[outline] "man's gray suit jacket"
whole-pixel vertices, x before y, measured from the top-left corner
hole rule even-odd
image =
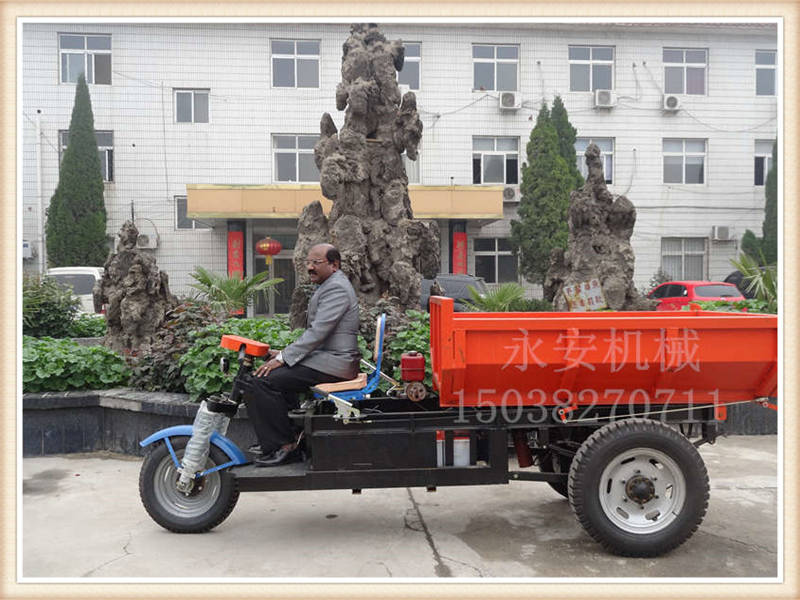
[[[283,361],[289,366],[300,364],[328,374],[347,379],[355,378],[358,374],[361,354],[358,348],[357,337],[359,326],[359,311],[357,297],[346,275],[340,270],[331,274],[318,288],[309,300],[307,316],[307,328],[299,339],[282,350]]]

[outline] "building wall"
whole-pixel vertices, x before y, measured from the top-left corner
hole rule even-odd
[[[545,25],[389,24],[381,27],[387,38],[421,42],[421,89],[416,93],[424,129],[420,155],[421,185],[472,184],[472,136],[518,136],[522,157],[540,103],[560,94],[580,137],[613,137],[615,141],[613,193],[625,193],[637,208],[638,218],[633,240],[637,286],[643,287],[660,265],[661,237],[709,237],[712,224],[729,226],[738,240],[748,227],[760,235],[765,188],[753,186],[753,152],[756,139],[774,139],[777,128],[777,99],[755,95],[754,50],[777,48],[774,26],[683,26]],[[99,33],[112,35],[112,85],[90,85],[96,129],[114,131],[115,181],[105,186],[109,236],[114,236],[134,208],[137,223],[145,234],[157,229],[161,242],[155,253],[160,266],[170,274],[173,291],[184,292],[196,263],[221,272],[226,269],[225,222],[198,231],[176,230],[174,197],[184,195],[188,183],[243,184],[274,183],[272,135],[281,133],[318,134],[319,118],[326,110],[341,127],[345,114],[335,110],[334,90],[340,79],[341,47],[350,30],[347,24],[61,24],[29,23],[23,24],[23,238],[37,239],[35,120],[39,109],[42,129],[41,175],[43,203],[46,207],[58,181],[58,129],[68,129],[75,85],[59,83],[58,32]],[[520,44],[519,89],[524,106],[516,112],[499,112],[496,92],[473,91],[472,43]],[[592,92],[569,92],[568,46],[572,44],[610,45],[615,48],[614,80],[619,105],[610,109],[594,109]],[[663,69],[661,55],[663,47],[708,48],[707,96],[683,96],[683,110],[671,115],[662,110]],[[309,89],[272,88],[270,38],[321,40],[320,88]],[[705,185],[666,185],[662,183],[662,138],[668,137],[707,138]],[[175,123],[172,88],[211,88],[209,124]],[[737,243],[711,243],[706,276],[719,280],[732,270],[727,261],[736,255]],[[506,204],[507,219],[490,224],[469,223],[469,237],[507,235],[514,204]],[[446,227],[442,227],[443,268],[447,265]],[[472,244],[468,264],[474,268]],[[36,268],[35,258],[24,266]]]

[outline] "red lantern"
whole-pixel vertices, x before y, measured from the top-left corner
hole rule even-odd
[[[255,248],[258,253],[266,257],[266,262],[269,266],[271,262],[271,257],[277,254],[282,250],[282,246],[280,242],[269,237],[265,237],[257,242]]]

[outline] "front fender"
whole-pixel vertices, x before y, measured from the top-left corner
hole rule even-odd
[[[214,432],[210,438],[210,442],[221,449],[231,460],[235,464],[244,464],[248,462],[244,454],[234,442],[226,437]],[[192,425],[180,425],[167,428],[156,432],[140,442],[140,447],[145,447],[157,441],[167,438],[182,436],[191,437],[193,430]]]

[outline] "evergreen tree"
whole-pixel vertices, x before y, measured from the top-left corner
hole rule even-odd
[[[777,140],[773,145],[771,166],[767,174],[765,185],[765,215],[762,228],[762,249],[764,256],[767,265],[776,264],[778,259],[777,204],[777,182],[778,178],[777,161]]]
[[[106,227],[106,211],[103,196],[103,180],[95,135],[91,102],[85,78],[82,74],[78,80],[68,136],[68,145],[63,154],[59,172],[59,181],[47,212],[46,228],[48,261],[50,266],[102,266],[107,256]]]
[[[552,123],[555,128],[558,138],[558,142],[559,152],[569,167],[570,173],[574,180],[574,184],[572,189],[579,189],[584,183],[584,179],[579,170],[577,164],[575,146],[577,129],[571,125],[569,120],[567,111],[560,97],[561,96],[555,96],[550,114]]]
[[[511,221],[512,243],[520,260],[521,273],[530,281],[543,284],[549,265],[551,250],[557,247],[567,248],[568,230],[567,221],[569,205],[569,193],[573,188],[575,181],[568,164],[559,152],[558,136],[546,104],[543,103],[526,148],[527,162],[522,165],[521,199],[518,211],[520,219]]]

